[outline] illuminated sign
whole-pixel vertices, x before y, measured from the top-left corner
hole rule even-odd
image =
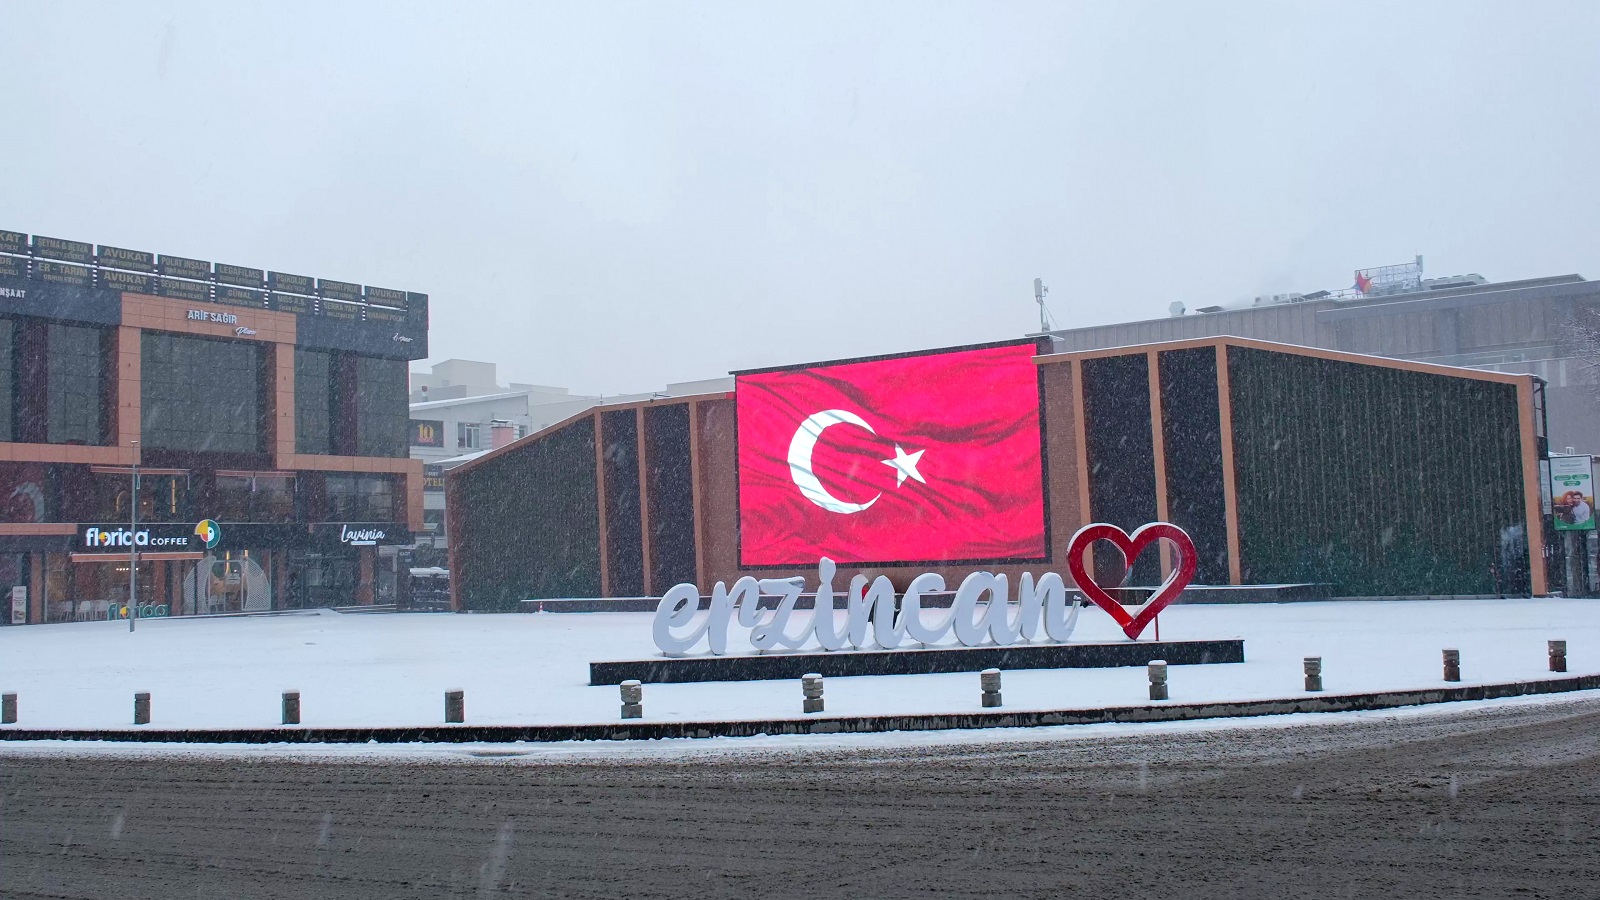
[[[444,470],[442,465],[434,464],[424,464],[424,474],[423,491],[429,493],[439,493],[445,490]]]
[[[825,556],[847,563],[1039,560],[1047,554],[1036,346],[1032,342],[737,374],[736,393],[740,560],[744,566],[802,565]]]
[[[239,321],[237,316],[231,313],[193,309],[189,309],[187,319],[191,321],[202,321],[228,325],[236,325]]]
[[[429,447],[442,448],[444,444],[444,424],[442,420],[410,420],[410,445],[417,447]]]

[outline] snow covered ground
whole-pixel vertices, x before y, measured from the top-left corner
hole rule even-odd
[[[259,618],[146,620],[130,635],[124,622],[90,622],[0,629],[0,689],[19,693],[19,727],[129,727],[134,691],[152,693],[152,728],[277,726],[282,690],[300,690],[306,726],[402,726],[442,724],[444,690],[463,689],[469,724],[518,724],[617,722],[619,694],[615,686],[587,686],[588,662],[654,656],[649,613],[506,615],[346,615],[324,613]],[[1547,678],[1546,640],[1567,639],[1571,673],[1600,672],[1600,605],[1596,601],[1519,599],[1171,607],[1160,616],[1164,640],[1244,637],[1247,663],[1171,667],[1171,699],[1180,702],[1295,696],[1302,691],[1302,656],[1322,655],[1326,691],[1340,693],[1441,685],[1440,648],[1460,648],[1464,684]],[[827,714],[853,715],[981,710],[976,673],[826,679]],[[802,692],[796,681],[646,685],[645,721],[798,717]],[[1146,682],[1143,668],[1009,671],[1003,676],[1006,709],[1051,709],[1145,704]],[[1106,642],[1126,639],[1103,612],[1088,608],[1080,619],[1075,641]],[[729,648],[747,647],[745,637],[735,635]]]

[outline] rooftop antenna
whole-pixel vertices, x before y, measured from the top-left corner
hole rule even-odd
[[[1044,298],[1048,294],[1049,288],[1042,283],[1041,278],[1034,278],[1033,285],[1035,298],[1040,310],[1040,333],[1050,332],[1052,328]]]

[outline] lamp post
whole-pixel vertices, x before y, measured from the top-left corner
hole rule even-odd
[[[134,632],[138,615],[136,592],[137,544],[136,538],[137,524],[139,441],[133,440],[133,458],[131,472],[130,517],[130,533],[129,537],[130,561],[129,592],[129,626],[130,633]]]

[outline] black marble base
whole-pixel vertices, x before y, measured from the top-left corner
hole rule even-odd
[[[1243,640],[1231,640],[1089,644],[1019,645],[1000,647],[912,649],[821,653],[782,653],[713,657],[666,658],[591,663],[590,685],[618,684],[629,679],[649,683],[671,683],[794,679],[811,672],[828,677],[974,672],[993,667],[1000,670],[1145,666],[1150,660],[1164,660],[1170,665],[1244,662]]]

